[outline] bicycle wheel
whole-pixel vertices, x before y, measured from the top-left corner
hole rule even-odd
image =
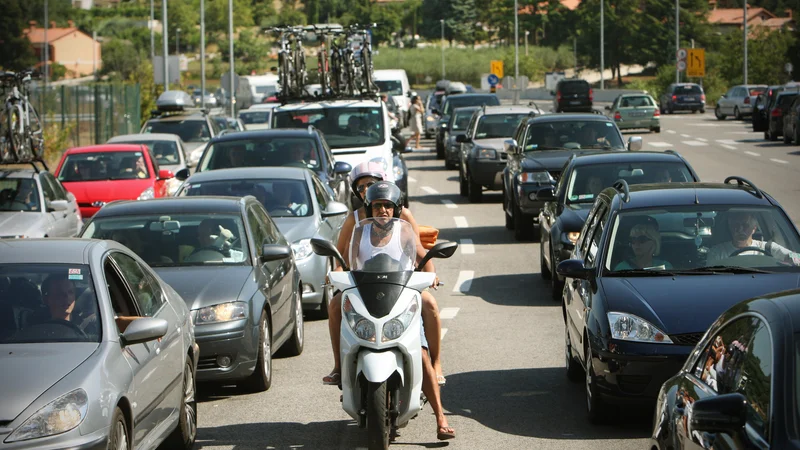
[[[327,94],[329,87],[329,74],[327,64],[327,50],[323,47],[318,54],[318,67],[319,77],[321,88],[320,96],[323,96]]]
[[[373,73],[372,63],[371,56],[371,51],[370,47],[366,46],[362,50],[362,66],[364,86],[365,91],[370,94],[374,93],[374,89],[372,77]]]
[[[7,163],[15,162],[17,160],[15,152],[11,144],[10,122],[8,113],[8,109],[4,108],[0,110],[0,162]]]
[[[357,87],[355,83],[354,63],[353,58],[352,52],[348,51],[346,55],[345,64],[347,94],[352,96],[356,95],[357,91]]]
[[[45,149],[44,144],[43,129],[38,114],[33,106],[29,102],[28,106],[29,110],[30,125],[29,128],[30,132],[29,141],[33,157],[39,160],[41,160],[44,154]]]
[[[16,160],[24,162],[27,154],[25,139],[23,128],[23,118],[17,103],[16,101],[12,101],[8,107],[8,119],[9,137],[10,144],[15,155]]]
[[[290,94],[289,70],[287,57],[285,51],[281,50],[279,54],[279,82],[281,89],[281,96],[284,98],[288,98]]]
[[[335,95],[341,95],[344,89],[343,76],[343,69],[342,65],[341,56],[338,51],[334,50],[331,55],[331,86],[333,90]]]
[[[305,56],[301,46],[298,43],[295,49],[294,61],[295,63],[295,81],[296,87],[298,94],[302,96],[305,92],[305,86],[307,82],[307,77],[305,60]]]

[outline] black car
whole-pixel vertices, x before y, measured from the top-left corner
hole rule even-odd
[[[759,94],[754,105],[754,111],[752,115],[753,131],[756,132],[764,132],[768,130],[769,121],[768,112],[772,107],[778,94],[784,90],[786,86],[780,85],[774,85],[768,87],[764,93]]]
[[[744,301],[730,308],[716,320],[702,341],[697,345],[680,372],[665,383],[659,393],[653,429],[649,447],[656,450],[713,448],[724,449],[772,448],[777,449],[800,449],[797,437],[796,425],[800,419],[797,406],[798,382],[798,370],[800,357],[800,291],[793,290]]]
[[[709,327],[723,311],[743,300],[776,291],[797,288],[800,281],[800,233],[777,202],[750,182],[738,177],[729,177],[722,183],[684,183],[629,185],[623,180],[601,192],[590,211],[571,259],[561,262],[557,267],[558,274],[566,278],[562,305],[565,323],[565,348],[568,378],[585,382],[589,420],[600,421],[608,417],[608,404],[652,407],[663,383],[680,370]]]
[[[445,156],[445,138],[444,134],[451,115],[454,109],[459,107],[474,106],[480,106],[484,105],[491,106],[500,104],[498,97],[494,94],[462,93],[451,95],[443,97],[441,108],[433,111],[440,115],[436,138],[436,150],[438,159],[443,159]]]
[[[534,238],[534,220],[538,215],[545,202],[537,197],[538,191],[551,190],[558,180],[565,163],[574,154],[602,151],[640,150],[642,143],[641,137],[630,137],[626,146],[620,132],[613,120],[605,116],[596,114],[547,114],[523,120],[518,127],[513,139],[504,141],[504,150],[507,156],[506,165],[502,173],[503,207],[505,214],[505,227],[513,231],[517,240]]]
[[[775,101],[767,112],[768,124],[767,128],[764,133],[764,139],[771,141],[777,141],[779,137],[783,136],[784,115],[787,113],[794,100],[800,93],[798,90],[789,90],[785,89],[777,94]]]
[[[475,112],[482,108],[476,106],[464,107],[455,108],[451,114],[450,119],[444,132],[445,152],[445,169],[454,169],[460,166],[461,143],[457,141],[458,136],[465,134],[466,130],[472,119]]]
[[[269,389],[272,379],[272,354],[282,348],[289,355],[299,355],[304,349],[304,335],[300,276],[295,264],[289,244],[256,198],[250,195],[244,198],[200,196],[196,197],[173,197],[142,201],[119,201],[109,203],[96,213],[81,233],[82,238],[111,239],[127,246],[151,266],[156,273],[179,293],[191,311],[200,352],[197,375],[199,381],[235,381],[257,392]]]
[[[700,85],[693,83],[674,83],[669,86],[660,99],[660,110],[661,114],[672,114],[676,111],[688,111],[705,113],[705,102],[706,98],[703,89]]]
[[[796,96],[784,116],[783,142],[787,144],[792,143],[796,145],[800,144],[800,130],[797,129],[800,127],[800,96]]]
[[[592,112],[593,98],[593,92],[591,87],[587,81],[580,79],[563,79],[558,82],[555,90],[550,93],[553,95],[553,112]]]
[[[554,189],[539,191],[538,199],[547,200],[539,215],[540,233],[540,265],[542,277],[551,281],[552,292],[554,300],[561,300],[564,280],[553,270],[561,261],[569,259],[575,244],[579,238],[587,216],[600,192],[618,180],[624,179],[629,185],[662,182],[696,182],[700,179],[689,163],[679,154],[670,150],[663,152],[622,152],[589,154],[572,156],[561,171],[561,177]]]
[[[245,131],[226,135],[213,139],[205,149],[196,168],[196,172],[236,167],[283,166],[305,167],[312,170],[323,182],[328,184],[335,194],[337,201],[350,205],[350,188],[347,180],[352,167],[346,162],[336,161],[321,132],[313,126],[300,129],[274,129]],[[180,171],[175,177],[184,180],[188,177],[188,171]]]

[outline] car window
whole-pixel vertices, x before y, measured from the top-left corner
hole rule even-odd
[[[255,212],[255,208],[251,206],[247,210],[247,219],[256,251],[257,258],[262,255],[262,246],[265,244],[272,243],[268,237],[266,224],[259,218]]]
[[[100,181],[130,179],[143,179],[150,178],[150,170],[147,164],[142,151],[117,151],[111,152],[76,153],[68,155],[58,171],[58,179],[63,182],[79,181],[83,182],[90,181]]]
[[[588,82],[580,80],[582,81],[562,81],[558,86],[558,91],[565,93],[575,93],[588,92],[590,89]]]
[[[799,94],[793,93],[791,94],[785,94],[781,95],[778,99],[778,107],[782,108],[786,108],[789,107],[794,100],[798,95]]]
[[[347,148],[363,146],[374,146],[383,144],[385,140],[384,110],[380,107],[339,107],[337,108],[304,109],[296,110],[279,110],[274,112],[274,118],[275,128],[304,128],[311,125],[323,132],[329,145],[334,151]]]
[[[210,144],[203,154],[199,165],[200,171],[206,171],[227,168],[250,167],[267,167],[286,166],[316,169],[320,168],[320,161],[319,150],[313,137],[283,136],[271,136],[255,139],[227,140]]]
[[[758,324],[751,344],[747,347],[742,368],[742,377],[735,389],[744,395],[748,402],[747,415],[748,432],[753,431],[757,436],[765,441],[769,442],[770,407],[772,380],[772,340],[765,322],[758,320]]]
[[[551,121],[543,120],[532,123],[528,126],[523,151],[528,152],[567,149],[574,150],[584,148],[613,149],[625,149],[625,145],[615,125],[611,121],[591,120],[555,120]]]
[[[39,189],[34,179],[28,178],[4,178],[0,180],[0,211],[40,211],[40,204]]]
[[[618,180],[623,179],[630,185],[648,183],[693,182],[694,178],[685,164],[679,161],[669,163],[661,161],[657,162],[637,162],[594,164],[588,164],[576,167],[569,176],[566,200],[566,204],[592,203],[602,190],[610,186]]]
[[[582,256],[586,254],[588,247],[588,242],[590,239],[589,231],[594,224],[596,223],[595,218],[597,213],[599,209],[602,204],[601,202],[595,202],[587,216],[587,220],[584,222],[579,238],[578,242],[576,244],[576,248],[580,250],[580,255]]]
[[[119,268],[122,275],[130,288],[141,315],[147,317],[154,317],[164,304],[163,294],[153,278],[149,276],[139,263],[129,256],[119,252],[114,252],[111,256]]]
[[[608,209],[604,203],[601,203],[592,221],[592,225],[588,232],[591,237],[588,242],[584,256],[584,266],[587,268],[592,268],[596,267],[597,258],[603,233],[608,217]]]
[[[321,210],[327,210],[328,202],[332,200],[329,193],[323,186],[319,180],[315,178],[312,178],[312,184],[317,201],[319,206]]]
[[[139,313],[132,296],[125,284],[122,277],[110,258],[107,258],[104,263],[104,272],[106,288],[108,289],[109,296],[115,316],[138,316]],[[124,331],[122,328],[120,332]]]
[[[271,216],[267,214],[267,211],[259,205],[254,205],[253,209],[259,219],[265,226],[268,243],[273,244],[288,244],[277,225]]]
[[[447,116],[450,115],[455,108],[469,106],[479,106],[483,105],[492,106],[500,104],[499,99],[493,95],[482,95],[472,96],[456,95],[446,98],[444,106],[443,115]]]
[[[673,93],[677,95],[683,95],[702,94],[702,89],[697,85],[679,85],[675,87]]]
[[[190,120],[159,120],[155,119],[147,122],[141,133],[164,133],[177,135],[185,142],[208,142],[212,136],[212,131],[206,121],[194,119]],[[212,125],[215,127],[215,135],[219,133],[216,129],[216,125]]]
[[[402,86],[402,82],[399,80],[372,80],[378,87],[380,92],[386,93],[393,96],[397,95],[398,96],[404,95]]]
[[[627,96],[621,99],[620,107],[644,107],[655,106],[653,100],[648,96]]]
[[[147,146],[156,163],[163,165],[175,165],[180,164],[181,160],[180,155],[180,150],[176,141],[160,140],[156,141],[150,140],[132,140],[130,141],[120,141],[114,143],[123,143],[142,144]]]
[[[521,120],[529,116],[526,114],[492,114],[490,115],[484,115],[479,119],[474,137],[478,139],[505,138],[512,136]]]
[[[313,209],[308,188],[305,180],[283,179],[226,179],[202,182],[195,182],[190,178],[181,191],[180,196],[195,196],[202,195],[243,197],[251,194],[259,201],[272,216],[279,217],[305,217],[313,214]]]
[[[460,130],[467,130],[470,124],[472,124],[472,120],[475,110],[466,110],[464,111],[456,111],[450,121],[451,125],[453,131]]]
[[[48,172],[44,172],[40,174],[40,182],[43,186],[44,191],[44,185],[48,185],[53,196],[50,200],[67,200],[67,195],[66,191],[60,183]]]
[[[42,189],[42,193],[44,196],[46,201],[52,201],[57,199],[54,191],[52,186],[48,183],[46,181],[43,176],[40,176],[40,184]]]

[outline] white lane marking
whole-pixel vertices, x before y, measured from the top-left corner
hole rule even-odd
[[[734,131],[732,132],[727,132],[730,134],[743,134],[748,135],[753,133],[750,131]]]
[[[454,220],[457,228],[467,228],[468,224],[466,218],[463,216],[456,216],[453,218]]]
[[[701,146],[705,146],[709,145],[705,142],[703,142],[695,140],[692,140],[688,141],[682,141],[683,144],[690,146],[696,146],[694,147]]]
[[[716,142],[721,144],[734,145],[740,142],[732,139],[717,139]]]
[[[408,177],[408,182],[417,182],[417,179],[416,179],[412,177]]]
[[[753,156],[757,156],[755,157],[762,156],[758,153],[749,151],[745,151],[744,153]]]
[[[704,142],[708,142],[708,140],[707,139],[698,137],[697,140]]]
[[[461,271],[458,276],[456,284],[454,285],[453,292],[467,293],[471,286],[472,280],[474,276],[474,271]]]
[[[723,147],[730,150],[737,150],[737,148],[731,145],[725,144],[719,144]]]
[[[651,142],[646,145],[648,145],[652,147],[672,147],[673,145],[667,142]]]
[[[676,131],[672,130],[666,130],[668,134],[669,133],[672,134],[676,134]]]
[[[460,242],[460,246],[462,254],[474,254],[475,252],[474,244],[472,239],[461,239]]]
[[[687,134],[682,134],[679,136],[686,138],[690,138],[691,136]]]
[[[438,191],[428,186],[424,186],[420,188],[429,194],[438,194]]]
[[[460,309],[461,308],[455,307],[448,307],[446,308],[442,308],[439,313],[441,319],[454,319],[458,313]]]
[[[772,158],[770,160],[777,163],[784,164],[789,164],[788,161]]]
[[[444,338],[447,333],[448,329],[446,328],[442,328],[441,331],[440,340]]]
[[[457,205],[450,200],[446,199],[442,199],[441,201],[447,208],[454,209],[458,207]]]

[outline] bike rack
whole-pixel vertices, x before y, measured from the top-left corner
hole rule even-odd
[[[34,170],[37,174],[42,172],[42,169],[49,172],[49,167],[43,159],[32,159],[34,160],[26,161],[0,163],[0,166],[11,166],[24,165],[28,165],[32,166]],[[41,166],[41,169],[37,164],[38,162]]]

